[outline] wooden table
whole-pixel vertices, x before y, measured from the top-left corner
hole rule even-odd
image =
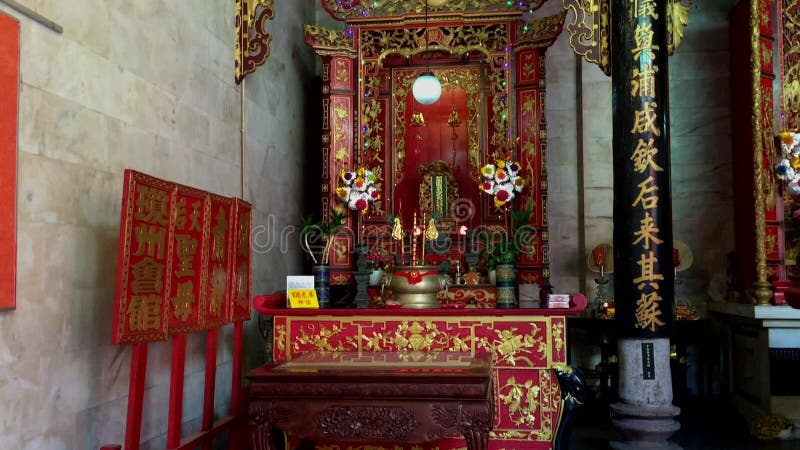
[[[472,356],[468,353],[446,352],[425,353],[362,352],[358,353],[307,353],[298,358],[276,365],[259,367],[246,375],[252,382],[250,393],[250,419],[254,450],[267,450],[273,448],[276,432],[285,433],[309,440],[346,440],[349,444],[379,441],[418,443],[433,441],[457,434],[464,436],[468,450],[487,449],[493,416],[491,358],[487,355]]]

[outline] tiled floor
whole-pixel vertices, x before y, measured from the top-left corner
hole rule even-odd
[[[746,422],[734,412],[717,404],[713,405],[691,404],[683,407],[680,420],[682,428],[671,440],[686,450],[800,450],[800,439],[783,441],[779,440],[764,441],[756,439],[749,435]],[[616,439],[617,435],[611,426],[606,413],[601,407],[589,407],[581,412],[578,416],[575,429],[572,435],[570,449],[608,449],[610,440]]]

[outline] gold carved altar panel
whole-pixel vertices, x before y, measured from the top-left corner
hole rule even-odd
[[[492,448],[548,448],[558,425],[561,409],[561,392],[556,378],[550,368],[566,364],[566,347],[565,318],[560,316],[462,317],[446,314],[427,316],[400,315],[396,316],[345,315],[329,316],[275,316],[274,321],[274,362],[279,363],[294,360],[307,353],[327,354],[334,358],[338,354],[356,354],[365,358],[378,352],[390,352],[398,354],[412,366],[422,366],[441,352],[465,353],[471,355],[490,354],[493,362],[493,386],[495,398],[495,411]]]

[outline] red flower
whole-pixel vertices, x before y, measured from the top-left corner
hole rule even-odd
[[[365,199],[361,198],[361,199],[356,200],[355,205],[357,210],[361,211],[362,210],[366,209],[367,205],[367,201]]]
[[[375,190],[370,193],[372,194],[370,194],[373,199],[377,199],[379,196],[379,194],[377,190]]]
[[[491,192],[492,188],[493,187],[491,182],[485,182],[483,185],[483,189],[488,192]]]
[[[501,190],[497,192],[496,197],[498,200],[504,202],[508,200],[509,198],[509,194],[508,192],[504,190]]]

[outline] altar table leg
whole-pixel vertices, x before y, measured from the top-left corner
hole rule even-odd
[[[489,433],[482,430],[477,429],[473,430],[464,430],[464,437],[466,442],[467,450],[488,450]]]

